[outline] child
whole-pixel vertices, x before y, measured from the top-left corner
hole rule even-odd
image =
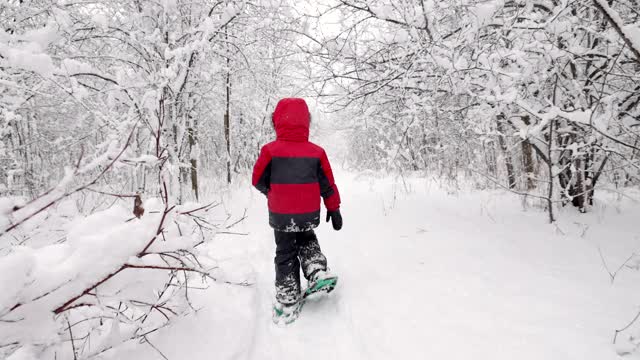
[[[322,197],[327,211],[326,222],[331,219],[334,230],[341,230],[340,198],[326,153],[322,148],[308,141],[310,121],[310,116],[306,102],[299,98],[285,98],[278,103],[272,117],[276,133],[276,140],[263,146],[253,171],[252,185],[268,197],[269,223],[274,230],[276,245],[275,267],[276,275],[276,302],[274,306],[274,317],[297,315],[297,305],[301,298],[300,275],[300,266],[311,288],[327,292],[331,291],[335,285],[335,281],[326,283],[319,281],[327,278],[327,260],[322,253],[313,229],[320,224],[320,197]]]

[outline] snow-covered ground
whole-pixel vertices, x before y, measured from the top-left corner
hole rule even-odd
[[[239,184],[230,192],[228,206],[241,213],[247,207],[247,219],[233,230],[250,234],[218,236],[210,242],[209,253],[219,263],[221,279],[253,282],[251,287],[214,284],[207,290],[191,294],[200,310],[149,338],[168,359],[494,359],[616,359],[621,347],[612,345],[614,330],[625,326],[636,314],[640,300],[640,272],[624,268],[612,283],[602,261],[614,272],[640,245],[639,204],[600,193],[598,203],[589,214],[579,214],[570,209],[564,209],[557,226],[547,225],[545,213],[535,208],[523,209],[522,201],[513,195],[494,192],[462,192],[451,195],[423,179],[374,179],[370,176],[338,172],[336,176],[343,198],[344,229],[337,233],[323,222],[317,233],[332,270],[340,276],[339,286],[329,298],[305,305],[300,319],[289,327],[281,328],[271,323],[274,241],[268,224],[265,198],[246,184]],[[117,359],[161,359],[160,355],[148,345],[131,344],[108,356]],[[638,331],[633,327],[618,338],[619,344]]]

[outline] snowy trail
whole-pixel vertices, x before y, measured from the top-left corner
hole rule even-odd
[[[520,201],[511,195],[483,192],[472,194],[449,195],[421,180],[411,180],[405,185],[389,180],[374,181],[348,174],[337,174],[343,197],[344,230],[336,232],[323,222],[317,233],[332,270],[340,276],[339,286],[329,299],[306,305],[299,320],[289,327],[279,328],[270,322],[273,293],[273,234],[266,222],[266,203],[257,192],[239,187],[233,195],[233,207],[240,212],[246,207],[248,218],[237,230],[249,232],[250,236],[221,236],[212,241],[209,254],[218,260],[221,277],[232,280],[250,279],[255,285],[248,287],[213,285],[209,290],[194,295],[194,302],[203,309],[152,338],[153,343],[170,359],[385,359],[418,358],[461,359],[477,358],[506,359],[618,359],[611,341],[614,330],[626,324],[637,311],[639,273],[630,270],[620,275],[612,287],[597,250],[600,245],[610,267],[617,268],[638,245],[633,219],[640,215],[640,207],[606,202],[587,215],[565,213],[557,229],[545,223],[545,216],[538,210],[523,211]],[[146,346],[127,349],[127,359],[160,359],[159,355]]]

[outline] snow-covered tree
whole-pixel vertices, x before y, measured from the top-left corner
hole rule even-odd
[[[329,3],[315,15],[319,18],[340,18],[341,27],[326,34],[317,29],[305,49],[319,73],[316,79],[316,91],[334,110],[353,106],[363,109],[355,121],[357,132],[366,133],[365,137],[357,137],[353,147],[375,151],[386,167],[448,173],[453,177],[466,173],[474,175],[476,184],[489,183],[547,198],[550,212],[556,202],[568,202],[585,211],[599,182],[605,177],[617,184],[638,182],[637,140],[638,110],[638,59],[633,43],[638,25],[638,15],[632,2],[579,1],[575,2],[553,1],[530,2],[470,1],[451,3],[424,1],[363,1],[342,0]],[[355,163],[362,164],[363,154],[355,151]],[[314,24],[320,28],[324,25],[321,19]]]
[[[206,217],[218,204],[190,202],[202,199],[203,182],[209,198],[216,190],[203,177],[215,183],[226,171],[244,172],[250,166],[265,132],[270,128],[266,113],[281,94],[294,92],[294,84],[285,85],[283,73],[293,60],[287,46],[295,35],[284,30],[297,24],[286,13],[290,8],[286,2],[260,1],[129,1],[78,2],[50,1],[12,1],[1,3],[0,58],[0,145],[2,196],[0,219],[0,265],[3,294],[0,300],[0,354],[53,358],[90,358],[130,340],[146,340],[147,335],[169,324],[172,318],[190,312],[189,284],[215,281],[209,264],[200,257],[199,246],[223,227]],[[226,107],[228,126],[223,126]]]

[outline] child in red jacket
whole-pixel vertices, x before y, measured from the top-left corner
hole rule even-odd
[[[341,230],[342,220],[340,212],[340,197],[326,153],[322,148],[308,141],[310,121],[308,106],[302,98],[285,98],[278,103],[272,117],[276,133],[276,140],[263,146],[253,170],[252,185],[268,197],[269,223],[274,230],[276,245],[275,267],[276,273],[276,302],[273,315],[290,314],[302,298],[300,283],[300,267],[312,291],[332,291],[336,281],[323,283],[313,287],[323,279],[327,279],[327,260],[322,253],[313,229],[320,224],[320,200],[322,196],[327,211],[326,222],[331,219],[334,230]]]

